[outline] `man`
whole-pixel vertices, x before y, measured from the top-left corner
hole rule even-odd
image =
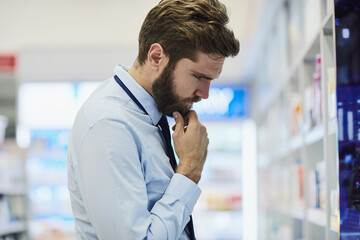
[[[139,54],[134,64],[130,69],[120,66],[115,67],[115,76],[102,83],[87,100],[77,115],[70,137],[68,155],[68,181],[75,223],[77,239],[158,239],[195,239],[191,216],[193,208],[200,194],[200,190],[197,184],[200,180],[209,142],[206,129],[199,121],[195,112],[190,110],[194,102],[208,98],[210,82],[218,77],[221,71],[225,57],[237,55],[240,43],[235,38],[233,32],[226,27],[228,20],[225,6],[215,0],[163,0],[151,10],[144,21],[139,36]],[[174,148],[179,160],[178,167],[171,147],[168,125],[164,115],[174,117],[176,122],[173,135]]]

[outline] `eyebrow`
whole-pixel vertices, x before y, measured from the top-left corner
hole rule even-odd
[[[202,78],[208,80],[212,80],[214,79],[204,74],[193,71],[193,74],[197,76],[195,77]]]

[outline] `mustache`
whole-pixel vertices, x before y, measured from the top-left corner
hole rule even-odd
[[[201,97],[195,96],[196,97],[191,97],[184,99],[181,100],[176,102],[172,107],[178,111],[179,111],[182,116],[185,116],[189,111],[192,107],[193,103],[201,101],[202,99]]]
[[[202,98],[198,96],[193,96],[195,97],[184,98],[186,99],[181,100],[181,102],[188,103],[194,103],[198,102],[202,100]]]

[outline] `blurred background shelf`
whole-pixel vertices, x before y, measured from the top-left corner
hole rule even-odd
[[[321,209],[308,209],[307,211],[307,215],[308,221],[319,226],[326,227],[326,214],[325,210]]]
[[[316,126],[308,132],[305,135],[305,141],[306,145],[310,145],[313,144],[318,141],[322,140],[324,137],[324,127],[323,125],[319,125],[317,126]]]
[[[4,225],[0,226],[0,237],[5,235],[9,235],[14,234],[25,232],[27,228],[25,222],[19,221],[13,221],[15,222],[8,223]]]
[[[0,195],[26,195],[27,191],[25,186],[17,186],[19,185],[11,186],[1,186],[0,184]]]
[[[25,171],[25,151],[19,148],[14,141],[3,141],[2,136],[0,136],[0,238],[20,240],[19,239],[28,239],[27,230],[28,232],[27,223],[27,193]],[[2,128],[2,124],[0,121],[0,128]],[[0,134],[1,134],[2,129],[0,129]]]
[[[304,220],[305,218],[305,212],[303,208],[304,207],[293,207],[279,206],[277,207],[271,208],[267,211],[274,212],[279,213],[279,214],[291,217],[292,218],[300,220]]]
[[[334,240],[338,238],[338,231],[334,231],[340,223],[333,221],[332,227],[330,223],[334,210],[339,208],[332,199],[338,199],[339,191],[336,174],[337,158],[336,138],[337,134],[337,120],[329,114],[332,99],[328,90],[328,69],[335,67],[335,23],[333,1],[313,0],[298,1],[294,0],[266,1],[269,5],[273,4],[277,6],[274,14],[268,14],[259,25],[267,26],[263,33],[267,36],[262,43],[256,64],[259,73],[255,76],[254,103],[255,111],[253,116],[257,123],[258,133],[258,140],[259,218],[260,239],[319,239]],[[279,64],[274,69],[274,60]]]

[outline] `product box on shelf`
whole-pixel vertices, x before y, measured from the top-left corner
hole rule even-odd
[[[320,161],[322,162],[318,162],[316,168],[318,179],[317,178],[318,183],[319,193],[319,200],[318,200],[320,208],[325,209],[326,205],[326,168],[325,161]]]
[[[304,91],[304,128],[303,128],[305,132],[310,130],[312,128],[313,124],[312,118],[313,104],[314,100],[313,99],[314,86],[312,85],[310,86],[308,86]]]
[[[321,87],[322,89],[321,82],[321,58],[320,54],[317,54],[316,57],[315,72],[313,75],[313,80],[314,90],[312,114],[313,125],[316,126],[321,124],[322,122],[322,116],[321,112],[322,106],[322,100],[321,102],[322,96],[322,92]]]
[[[303,125],[303,114],[302,116],[303,108],[301,103],[301,99],[300,94],[296,93],[292,93],[291,95],[290,104],[290,112],[291,132],[291,136],[298,136],[296,135],[300,134],[300,130]]]
[[[319,195],[318,191],[317,174],[316,170],[312,170],[308,172],[308,187],[309,185],[308,192],[308,197],[309,207],[312,208],[319,208],[319,199],[318,195]]]
[[[293,176],[291,179],[292,184],[291,185],[291,192],[292,190],[291,197],[291,206],[294,207],[304,207],[304,182],[303,173],[304,175],[303,165],[301,161],[301,159],[296,159],[294,163],[292,164],[291,169],[291,176]]]
[[[328,83],[328,118],[330,119],[334,119],[336,116],[336,112],[337,108],[336,103],[336,72],[334,67],[332,67],[327,69]]]
[[[330,193],[330,211],[331,209],[330,216],[330,227],[334,230],[338,232],[339,232],[340,224],[340,220],[339,201],[339,194],[337,190],[331,190]]]
[[[309,187],[308,189],[309,193],[308,192],[309,198],[309,207],[312,208],[318,208],[325,209],[326,205],[326,176],[325,161],[321,161],[316,164],[316,169],[312,170],[310,170],[308,175]]]

